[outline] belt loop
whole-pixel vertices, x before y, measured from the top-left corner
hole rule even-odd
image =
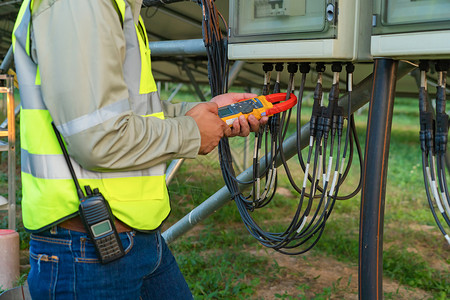
[[[57,226],[56,225],[52,227],[51,226],[50,232],[51,234],[55,235],[59,232],[57,230]]]

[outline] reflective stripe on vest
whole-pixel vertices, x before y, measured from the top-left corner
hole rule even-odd
[[[22,183],[23,189],[22,208],[24,227],[31,231],[38,231],[51,226],[77,213],[79,203],[74,185],[61,150],[51,126],[52,119],[42,99],[38,67],[30,57],[30,27],[32,1],[25,0],[22,4],[13,32],[13,45],[16,67],[20,86],[21,104],[20,127],[22,152]],[[169,214],[170,207],[165,180],[165,163],[148,169],[139,171],[102,173],[85,170],[73,160],[71,160],[81,186],[89,185],[93,188],[98,188],[108,201],[115,216],[130,226],[140,230],[153,230],[159,227]],[[93,112],[58,126],[63,136],[69,136],[96,125],[103,120],[116,116],[130,109],[136,114],[146,117],[156,117],[164,119],[164,115],[151,71],[150,53],[144,25],[141,18],[135,25],[130,7],[124,0],[113,0],[120,14],[126,41],[126,54],[123,68],[130,99],[123,99]]]

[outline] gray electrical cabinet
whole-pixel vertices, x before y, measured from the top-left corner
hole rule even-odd
[[[375,57],[380,57],[430,59],[436,58],[437,59],[450,57],[450,0],[374,0],[373,5],[373,16],[372,21],[373,25],[371,43],[371,54]]]
[[[229,37],[229,58],[233,60],[268,61],[366,61],[370,61],[371,9],[370,4],[363,0],[230,0]]]

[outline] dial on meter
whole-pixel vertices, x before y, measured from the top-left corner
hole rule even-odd
[[[258,120],[265,116],[271,116],[275,114],[292,108],[297,102],[297,97],[291,93],[290,98],[286,100],[287,93],[279,93],[247,99],[244,99],[230,105],[219,107],[218,112],[220,118],[230,126],[232,126],[233,122],[242,115],[247,119],[250,114],[254,115]]]

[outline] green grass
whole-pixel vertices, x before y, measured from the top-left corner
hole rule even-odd
[[[406,247],[395,246],[388,249],[384,252],[383,262],[383,266],[385,274],[390,277],[398,280],[400,284],[405,284],[412,287],[417,287],[422,289],[429,290],[436,294],[436,296],[443,294],[450,295],[449,274],[442,271],[437,271],[430,267],[421,255],[407,250]]]
[[[254,293],[259,280],[255,274],[261,274],[266,272],[267,260],[244,252],[237,255],[230,251],[222,251],[215,249],[206,256],[195,251],[191,251],[185,254],[178,254],[177,260],[181,269],[186,273],[191,274],[189,277],[190,287],[196,299],[230,299],[236,297],[240,299],[246,299]]]

